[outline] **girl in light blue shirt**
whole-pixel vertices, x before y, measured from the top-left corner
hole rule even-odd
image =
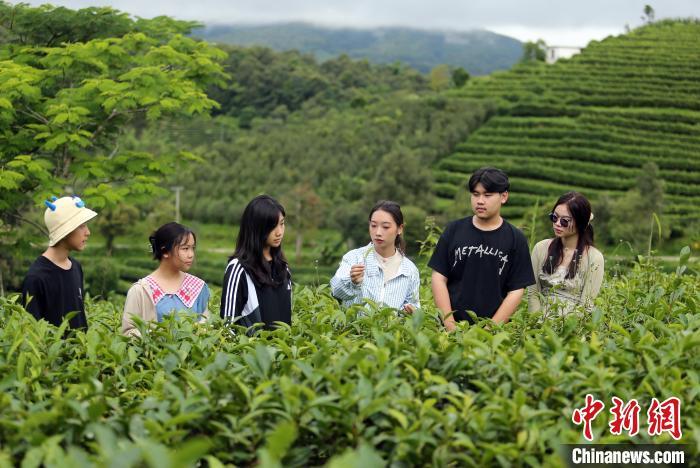
[[[331,289],[333,296],[341,300],[345,306],[362,303],[370,300],[380,305],[402,310],[411,314],[419,305],[419,287],[420,283],[419,272],[415,265],[405,254],[405,242],[402,237],[404,228],[403,215],[398,204],[391,201],[380,201],[372,209],[369,216],[369,231],[371,242],[366,246],[352,250],[344,255],[338,269],[330,282]]]

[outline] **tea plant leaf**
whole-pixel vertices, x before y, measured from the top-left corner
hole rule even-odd
[[[332,459],[328,465],[328,468],[381,468],[386,466],[386,464],[375,450],[368,445],[364,443],[354,450],[348,450],[343,454]]]

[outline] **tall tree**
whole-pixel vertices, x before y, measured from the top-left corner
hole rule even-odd
[[[94,224],[105,240],[106,255],[111,256],[114,248],[114,243],[117,236],[128,233],[130,228],[139,218],[139,212],[138,208],[132,205],[122,202],[115,206],[103,210],[96,219]]]
[[[305,182],[297,184],[293,187],[289,194],[283,197],[284,204],[288,222],[290,226],[294,231],[295,237],[295,261],[300,263],[302,249],[305,238],[313,233],[319,226],[321,222],[321,211],[322,205],[320,197],[317,195],[310,183]]]
[[[123,13],[107,8],[92,8],[75,11],[60,7],[44,6],[35,8],[22,4],[11,6],[3,2],[0,6],[0,183],[0,226],[18,234],[25,248],[15,246],[12,251],[0,250],[0,264],[7,264],[9,272],[17,272],[22,259],[18,252],[29,251],[27,236],[21,234],[21,224],[43,228],[38,215],[43,198],[72,191],[85,197],[90,207],[99,209],[116,207],[120,202],[137,203],[164,191],[158,183],[183,158],[195,158],[191,153],[176,151],[161,154],[126,150],[121,143],[125,129],[167,116],[188,116],[207,113],[217,105],[204,91],[211,85],[221,82],[226,76],[220,64],[226,53],[207,44],[184,36],[194,24],[161,17],[150,20],[133,20]],[[11,273],[13,285],[17,286],[17,274]]]
[[[666,238],[670,232],[668,226],[661,223],[661,232],[657,232],[659,226],[655,223],[662,218],[663,210],[663,181],[660,176],[659,169],[654,163],[647,163],[641,169],[637,181],[637,185],[631,189],[621,198],[613,202],[610,217],[606,224],[613,240],[629,242],[634,248],[640,251],[646,246],[650,244],[650,240],[655,237]]]
[[[523,44],[523,55],[520,62],[533,62],[537,61],[544,62],[546,59],[546,54],[547,46],[545,42],[540,38],[539,40],[535,42],[529,41]]]
[[[175,153],[158,155],[123,150],[119,144],[120,134],[136,119],[154,120],[167,115],[189,115],[208,112],[217,105],[204,91],[207,86],[221,81],[225,77],[219,62],[226,56],[223,52],[205,43],[196,41],[180,34],[189,24],[162,19],[132,21],[120,13],[107,9],[71,12],[65,8],[16,6],[9,10],[4,3],[0,7],[6,28],[16,40],[0,46],[0,216],[11,225],[24,218],[22,214],[26,205],[70,188],[89,198],[92,207],[114,206],[127,197],[136,198],[159,192],[158,180],[181,155]],[[129,26],[130,30],[119,37],[101,37],[102,31],[95,31],[95,37],[88,36],[78,27],[99,13],[111,27],[106,28],[117,34]],[[42,23],[47,30],[54,30],[63,43],[55,44],[58,39],[48,39],[36,30],[36,23]],[[7,26],[8,14],[23,20]],[[75,31],[67,26],[71,17],[77,22]]]
[[[430,83],[431,88],[435,91],[441,91],[449,88],[451,81],[451,75],[449,65],[442,64],[436,66],[431,70],[429,75]]]
[[[646,23],[649,24],[654,22],[655,18],[655,12],[651,5],[646,4],[643,11],[644,14],[641,19]]]
[[[462,67],[458,67],[452,71],[452,81],[457,88],[461,88],[467,83],[470,78],[470,74]]]

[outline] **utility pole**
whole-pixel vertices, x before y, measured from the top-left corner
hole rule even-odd
[[[181,186],[174,186],[170,188],[175,192],[175,222],[179,223],[180,221],[180,193],[183,189],[185,187]]]

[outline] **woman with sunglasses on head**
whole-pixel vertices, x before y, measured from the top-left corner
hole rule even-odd
[[[600,290],[604,274],[604,261],[602,253],[594,247],[594,235],[591,223],[593,215],[589,201],[579,192],[568,192],[559,198],[549,216],[553,224],[554,238],[543,240],[536,244],[532,253],[532,262],[537,284],[528,288],[529,311],[556,311],[562,315],[569,314],[578,304],[590,309]]]

